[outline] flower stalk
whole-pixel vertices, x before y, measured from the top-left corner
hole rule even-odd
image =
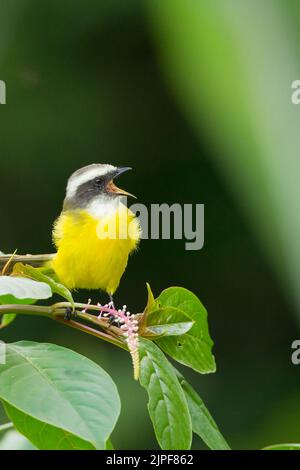
[[[103,315],[110,316],[119,324],[125,338],[130,353],[132,358],[134,372],[134,376],[135,380],[139,380],[140,368],[140,364],[138,346],[138,340],[139,336],[138,331],[139,330],[138,321],[127,309],[125,304],[122,309],[116,310],[112,302],[104,306],[99,305],[100,313],[100,318],[102,314]]]

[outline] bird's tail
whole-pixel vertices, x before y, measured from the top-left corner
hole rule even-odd
[[[29,254],[25,255],[18,255],[14,254],[10,255],[0,255],[0,274],[4,272],[7,274],[11,273],[15,264],[18,263],[28,264],[34,267],[41,267],[54,258],[55,254],[49,254],[33,255]]]

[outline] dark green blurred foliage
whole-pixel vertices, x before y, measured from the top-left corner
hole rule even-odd
[[[35,0],[2,0],[0,21],[0,78],[7,83],[7,104],[0,107],[1,232],[0,250],[37,253],[52,251],[51,234],[52,222],[60,212],[66,181],[72,171],[91,162],[107,162],[134,167],[134,171],[121,182],[124,187],[138,196],[138,201],[146,203],[205,203],[205,248],[198,252],[184,251],[184,241],[143,241],[137,254],[133,256],[115,298],[117,305],[126,303],[133,312],[142,309],[146,300],[146,281],[150,282],[156,295],[168,285],[182,285],[195,292],[207,307],[218,367],[216,375],[202,376],[184,372],[198,390],[232,447],[262,447],[274,442],[299,441],[298,416],[300,383],[298,369],[290,363],[290,346],[299,331],[293,309],[287,300],[296,283],[284,298],[274,266],[279,266],[278,261],[270,265],[268,242],[278,236],[273,225],[274,235],[259,245],[253,235],[263,233],[264,225],[251,209],[252,218],[245,219],[254,186],[248,183],[244,192],[227,176],[233,172],[236,180],[245,176],[248,164],[254,181],[258,171],[248,154],[248,143],[219,132],[227,118],[226,132],[234,128],[238,136],[242,130],[237,124],[249,122],[237,114],[232,122],[233,108],[239,110],[229,94],[223,121],[207,101],[200,118],[195,109],[191,112],[191,102],[197,104],[191,84],[182,78],[180,95],[171,91],[182,71],[176,67],[162,67],[160,57],[172,57],[183,43],[173,41],[168,22],[179,17],[187,29],[195,27],[204,33],[199,39],[199,60],[205,63],[207,76],[197,75],[199,100],[208,94],[209,70],[220,75],[220,87],[223,75],[236,77],[240,66],[239,50],[229,59],[222,54],[223,42],[233,27],[223,15],[220,2],[200,1],[198,7],[207,9],[203,21],[181,9],[180,1],[155,3],[116,0],[108,2],[91,1],[39,2]],[[12,342],[21,339],[53,342],[73,349],[93,359],[111,374],[120,391],[123,409],[113,440],[116,448],[155,448],[156,444],[146,408],[146,395],[133,380],[130,357],[111,346],[46,320],[28,317],[19,319],[4,332],[1,339]],[[294,29],[300,15],[291,1],[285,2],[268,1],[269,12],[279,8],[286,28],[290,26],[291,44],[298,34]],[[289,239],[283,240],[279,260],[285,256],[284,271],[291,274],[285,285],[290,285],[293,271],[287,267],[295,252],[295,245],[288,258]],[[271,34],[266,25],[265,50],[274,56],[275,71],[286,65],[279,61],[270,39],[277,30]],[[220,37],[210,36],[215,28],[203,30],[207,18],[214,25],[214,12],[225,29]],[[194,67],[184,69],[191,75],[196,69],[193,42],[184,44],[184,56],[191,60]],[[278,198],[272,199],[272,220],[289,180],[286,172]],[[223,59],[215,70],[211,51],[219,51]],[[246,21],[245,13],[234,9],[237,20]],[[260,44],[253,42],[252,54],[259,57]],[[79,292],[76,299],[86,300],[91,293]],[[263,203],[266,193],[258,192],[255,200]],[[223,182],[221,167],[226,169],[227,183]],[[238,164],[234,166],[229,156],[232,151]],[[261,66],[253,60],[251,73]],[[299,64],[295,62],[293,70],[300,75]],[[214,158],[221,158],[222,165],[212,163]],[[260,155],[266,155],[266,148],[260,147]],[[93,301],[101,300],[92,292]],[[208,11],[213,3],[216,11]],[[300,77],[291,75],[290,81]]]

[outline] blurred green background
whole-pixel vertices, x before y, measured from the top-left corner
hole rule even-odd
[[[297,50],[300,38],[300,4],[294,0],[224,0],[74,1],[2,0],[0,20],[0,79],[7,83],[7,104],[0,106],[0,213],[1,217],[0,250],[37,253],[51,251],[51,227],[60,211],[67,177],[78,167],[95,162],[106,162],[134,167],[134,171],[124,177],[123,186],[138,196],[138,201],[145,203],[205,203],[205,248],[199,252],[185,251],[183,241],[143,241],[137,255],[133,256],[115,298],[117,304],[127,304],[131,311],[141,311],[146,301],[145,281],[149,281],[156,295],[169,285],[181,285],[195,291],[207,308],[218,368],[216,375],[204,376],[182,369],[203,398],[231,446],[235,448],[259,448],[275,442],[300,441],[300,369],[290,363],[291,343],[300,336],[300,183],[300,109],[291,103],[291,82],[300,78],[300,58]],[[52,342],[69,347],[96,361],[111,374],[120,391],[123,410],[112,439],[117,449],[153,449],[157,447],[146,407],[146,393],[133,381],[130,357],[111,346],[46,320],[21,317],[0,335],[4,341],[31,340]],[[91,294],[82,291],[77,298],[85,301]],[[196,439],[193,447],[202,449],[202,444]],[[6,420],[2,412],[0,423]]]

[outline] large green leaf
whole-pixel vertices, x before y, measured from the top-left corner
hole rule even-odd
[[[172,307],[181,311],[189,317],[194,323],[191,329],[183,335],[177,336],[163,337],[156,340],[157,344],[168,354],[176,360],[181,363],[192,368],[201,373],[206,373],[215,372],[216,368],[215,361],[212,351],[213,342],[209,334],[207,319],[207,314],[206,310],[198,298],[191,292],[184,288],[178,287],[172,287],[163,291],[157,299],[161,308]]]
[[[179,322],[181,323],[176,323],[157,325],[149,326],[145,332],[144,332],[143,336],[146,337],[152,338],[154,341],[154,337],[171,336],[176,336],[185,334],[186,332],[190,330],[193,324],[193,322]]]
[[[168,361],[160,349],[151,341],[141,338],[139,351],[141,364],[140,383],[147,391],[149,397],[148,408],[151,419],[153,424],[156,437],[161,448],[165,450],[185,450],[190,449],[192,438],[192,431],[191,420],[185,395],[177,379],[174,369]]]
[[[104,450],[114,450],[114,447],[112,442],[109,438],[106,444],[106,449]]]
[[[14,267],[14,273],[16,273],[47,284],[51,289],[52,292],[59,295],[68,301],[73,305],[74,301],[71,292],[62,284],[56,281],[56,280],[42,272],[40,268],[35,268],[29,265],[25,265],[21,263],[17,263]]]
[[[34,304],[37,300],[50,298],[52,294],[51,288],[41,279],[37,281],[25,278],[26,277],[4,276],[0,276],[0,304]],[[0,328],[6,327],[15,320],[16,314],[12,313],[0,316]]]
[[[147,317],[147,327],[143,335],[147,335],[147,331],[148,332],[153,335],[168,336],[176,336],[184,334],[191,329],[194,323],[188,315],[182,311],[173,307],[167,307],[151,312]]]
[[[40,344],[26,341],[6,345],[6,363],[0,367],[0,397],[6,405],[10,405],[23,413],[41,422],[64,431],[92,444],[96,449],[104,449],[107,441],[114,427],[120,412],[120,401],[116,386],[106,372],[90,360],[68,349],[52,344]],[[31,440],[36,433],[37,423],[33,423],[32,427],[22,429]],[[19,421],[19,414],[16,418],[16,426],[20,426]],[[12,419],[15,419],[15,414],[9,409]],[[52,433],[54,429],[48,429],[47,433]]]
[[[300,444],[298,443],[291,443],[287,444],[281,444],[271,445],[264,448],[261,450],[300,450]]]
[[[199,395],[180,373],[176,369],[176,374],[186,397],[192,421],[192,426],[193,432],[199,436],[207,445],[211,450],[228,450],[230,449],[219,429]]]
[[[49,286],[42,282],[38,282],[34,280],[28,279],[22,277],[8,276],[0,276],[0,304],[34,303],[36,300],[43,299],[47,299],[52,296],[52,292]]]
[[[66,431],[35,419],[10,405],[4,402],[4,407],[8,416],[13,422],[17,430],[22,434],[40,450],[95,450],[95,447],[90,443],[81,439]]]

